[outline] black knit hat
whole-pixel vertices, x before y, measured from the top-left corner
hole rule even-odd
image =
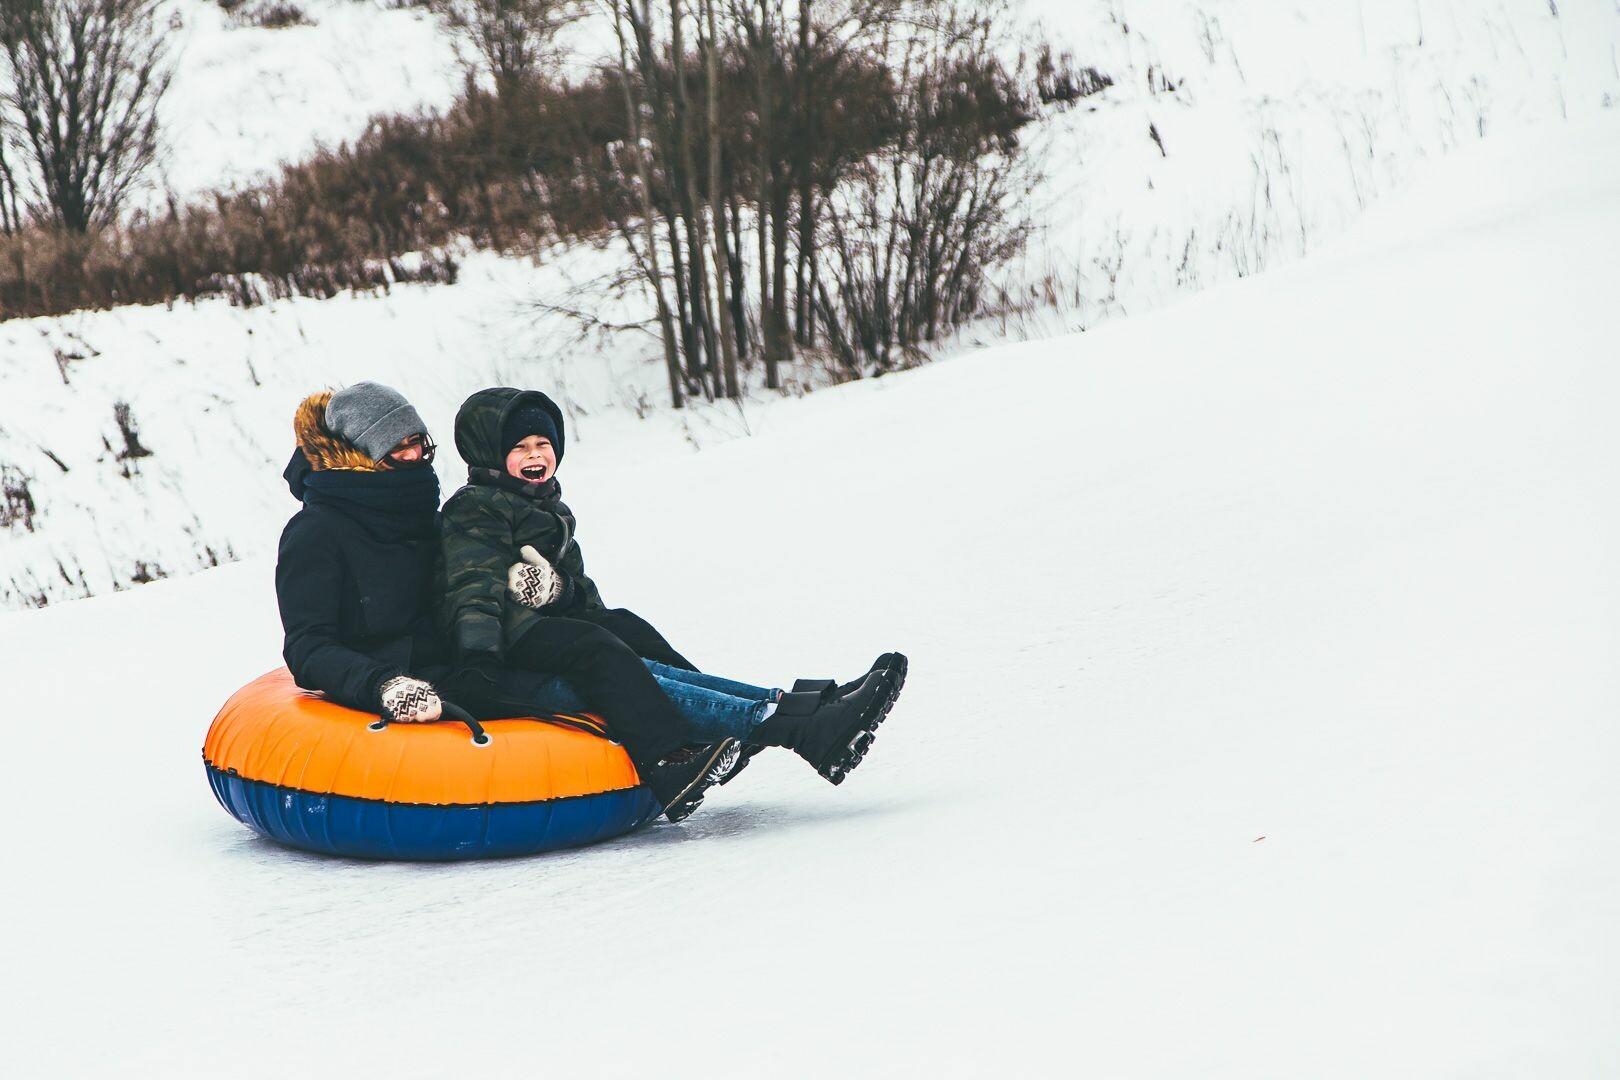
[[[554,419],[547,410],[537,403],[530,401],[520,405],[507,416],[502,428],[502,444],[508,451],[524,438],[531,435],[539,435],[549,440],[560,461],[562,448]]]

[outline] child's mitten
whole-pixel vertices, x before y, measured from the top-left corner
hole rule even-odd
[[[425,681],[402,675],[385,681],[379,689],[379,696],[384,709],[395,722],[424,722],[438,720],[441,715],[441,701],[434,687]]]
[[[512,564],[508,572],[508,593],[519,603],[532,609],[542,609],[556,602],[563,595],[565,584],[563,576],[531,545],[523,545],[520,549],[521,562]]]

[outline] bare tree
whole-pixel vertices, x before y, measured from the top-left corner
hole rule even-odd
[[[637,252],[627,232],[626,239],[648,286],[654,294],[661,331],[673,407],[680,408],[685,403],[682,374],[671,311],[665,296],[656,240],[653,229],[654,215],[650,194],[651,178],[641,129],[641,108],[634,95],[630,74],[629,46],[626,40],[626,23],[633,25],[635,13],[630,0],[613,0],[612,12],[619,51],[618,75],[621,82],[630,137],[627,152],[634,153],[645,252]]]
[[[900,39],[896,77],[897,137],[859,163],[839,189],[824,200],[822,250],[832,284],[818,283],[814,306],[831,348],[852,371],[888,371],[978,311],[987,271],[1012,259],[1023,247],[1030,225],[1020,209],[1036,171],[1019,143],[1019,130],[1033,118],[1032,105],[1017,73],[1001,63],[988,7],[954,1],[936,6],[933,19]]]
[[[618,38],[618,57],[600,70],[623,102],[622,124],[602,119],[584,125],[581,150],[561,155],[601,199],[603,213],[632,253],[637,276],[654,301],[674,403],[696,394],[738,396],[744,367],[761,358],[766,387],[780,387],[796,347],[823,349],[853,374],[881,373],[925,355],[927,345],[982,311],[988,272],[1016,255],[1027,233],[1020,197],[1031,176],[1018,133],[1035,115],[1021,66],[1003,63],[1010,42],[996,34],[993,0],[603,0]]]
[[[471,67],[492,77],[499,97],[506,99],[534,75],[557,34],[565,27],[583,17],[587,10],[583,0],[431,0],[431,7],[473,52]]]
[[[673,135],[678,147],[678,153],[671,155],[678,164],[684,179],[684,214],[686,225],[694,321],[702,332],[706,365],[709,376],[704,388],[711,399],[720,384],[719,358],[717,353],[715,308],[711,308],[706,266],[707,226],[703,195],[699,192],[698,175],[693,163],[692,146],[694,140],[692,111],[688,96],[681,0],[670,0],[672,70],[674,89],[674,112]],[[700,27],[699,44],[702,49],[702,32]]]
[[[770,254],[771,212],[776,200],[775,181],[777,148],[775,144],[774,99],[780,80],[777,73],[780,61],[772,16],[781,0],[758,0],[759,20],[754,40],[756,45],[756,72],[759,88],[756,104],[758,124],[758,242],[761,337],[768,389],[781,388],[779,366],[784,357],[784,335],[774,319],[776,309],[772,302],[772,268],[775,264]]]
[[[111,221],[128,194],[137,187],[159,154],[157,104],[169,86],[171,74],[156,21],[159,0],[3,0],[0,4],[0,72],[8,78],[3,106],[11,113],[15,145],[30,168],[42,215],[77,234]]]
[[[722,194],[722,151],[719,120],[719,87],[717,58],[720,46],[715,9],[716,0],[701,0],[703,21],[700,25],[700,45],[704,60],[707,103],[706,133],[709,149],[709,208],[712,220],[712,258],[716,291],[715,318],[720,330],[723,361],[723,391],[726,397],[736,399],[741,396],[738,374],[734,328],[727,312],[727,294],[726,203]]]
[[[708,376],[718,370],[714,332],[708,312],[704,243],[698,227],[701,216],[691,150],[692,135],[685,60],[683,12],[680,0],[668,0],[666,24],[647,0],[639,0],[639,5],[625,4],[626,21],[636,43],[633,58],[649,111],[648,137],[660,167],[655,187],[659,210],[664,220],[690,393],[714,394]],[[661,40],[660,31],[667,27],[670,36],[667,45]]]

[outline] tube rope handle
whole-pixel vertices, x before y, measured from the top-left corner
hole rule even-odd
[[[479,721],[462,708],[447,700],[441,698],[441,718],[466,724],[472,734],[472,741],[476,746],[487,746],[492,740]],[[385,730],[393,721],[385,714],[369,725],[369,730],[379,732]]]

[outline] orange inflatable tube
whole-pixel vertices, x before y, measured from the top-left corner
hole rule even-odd
[[[656,815],[657,808],[623,749],[608,739],[566,724],[601,727],[591,715],[554,717],[556,724],[531,718],[488,721],[483,726],[488,738],[481,746],[465,725],[454,722],[377,725],[375,715],[354,711],[299,689],[286,668],[264,674],[234,694],[215,717],[202,751],[217,798],[240,820],[279,841],[310,849],[369,857],[454,858],[533,851],[588,842],[626,831]]]

